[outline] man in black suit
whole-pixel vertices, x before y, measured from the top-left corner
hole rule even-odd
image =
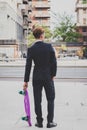
[[[35,125],[35,126],[39,127],[43,127],[42,109],[41,105],[42,97],[42,88],[44,87],[46,95],[47,101],[47,108],[48,112],[47,119],[47,128],[49,128],[57,126],[57,124],[53,122],[54,114],[54,103],[55,95],[54,80],[54,76],[56,76],[57,66],[57,64],[54,50],[51,44],[46,44],[48,43],[43,42],[44,38],[44,32],[43,28],[39,27],[38,27],[33,30],[33,34],[36,39],[36,41],[29,49],[28,47],[27,55],[25,71],[24,82],[23,88],[25,91],[28,86],[29,79],[32,63],[32,59],[34,62],[33,79],[33,86],[34,98],[35,110],[37,122]]]

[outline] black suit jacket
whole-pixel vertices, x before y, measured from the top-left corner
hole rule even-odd
[[[25,70],[24,82],[28,82],[29,80],[32,63],[32,59],[34,62],[33,78],[35,80],[39,80],[39,79],[43,80],[47,80],[53,78],[51,77],[56,76],[57,64],[55,54],[55,52],[52,46],[50,45],[52,44],[45,43],[41,41],[39,41],[37,42],[29,48],[28,48],[27,52],[27,56]]]

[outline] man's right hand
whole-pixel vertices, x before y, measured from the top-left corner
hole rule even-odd
[[[55,76],[51,78],[53,79],[51,80],[54,80]]]
[[[26,82],[24,82],[23,89],[25,92],[27,88],[28,87],[28,83]]]

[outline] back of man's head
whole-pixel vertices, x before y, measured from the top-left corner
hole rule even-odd
[[[36,39],[39,39],[40,38],[43,33],[44,35],[44,29],[41,27],[37,27],[33,30],[33,34]]]

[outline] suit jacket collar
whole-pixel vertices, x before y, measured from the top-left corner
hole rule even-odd
[[[36,43],[34,44],[43,43],[43,41],[42,40],[38,40],[34,42]]]

